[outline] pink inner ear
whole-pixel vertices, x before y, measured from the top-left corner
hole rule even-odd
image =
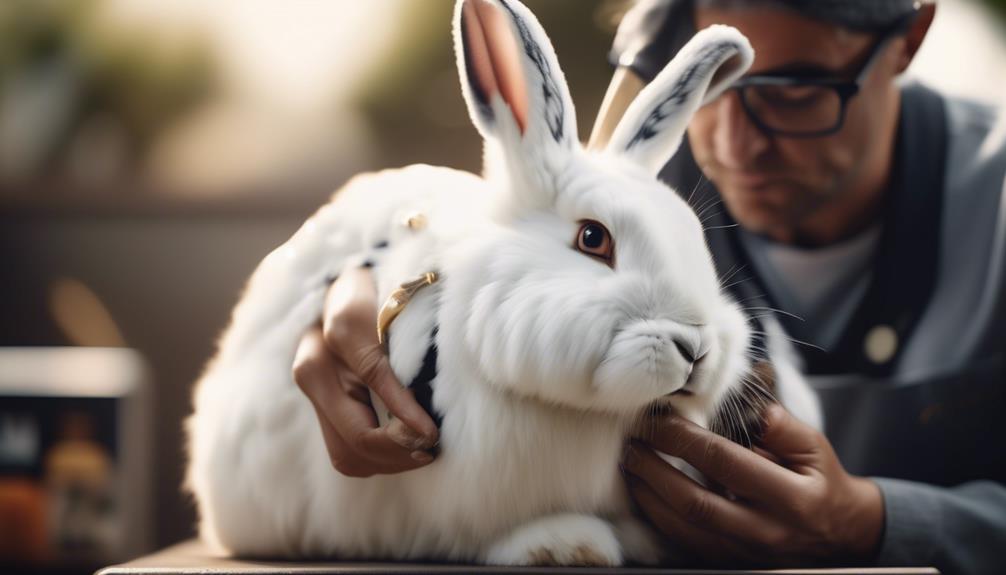
[[[526,84],[521,66],[520,55],[516,41],[511,31],[507,17],[491,0],[467,0],[462,7],[462,19],[466,29],[473,75],[486,97],[491,98],[497,91],[509,106],[522,133],[525,133],[528,105]]]

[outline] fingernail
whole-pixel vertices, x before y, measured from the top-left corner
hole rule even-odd
[[[410,433],[417,438],[418,444],[414,447],[417,449],[428,449],[434,445],[439,441],[439,430],[435,425],[426,429],[415,429],[409,428]]]
[[[388,432],[390,437],[398,444],[409,449],[416,450],[426,447],[428,440],[403,423],[399,420],[394,420],[389,425]]]
[[[421,450],[425,449],[429,447],[429,441],[425,436],[417,434],[407,436],[408,442],[407,447],[417,450]]]
[[[428,433],[423,435],[423,440],[427,446],[431,446],[430,447],[438,445],[440,441],[439,430],[432,433]]]
[[[430,454],[424,451],[417,451],[412,451],[411,455],[412,459],[418,462],[423,463],[429,463],[433,461],[434,457]]]

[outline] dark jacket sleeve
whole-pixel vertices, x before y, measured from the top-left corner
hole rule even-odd
[[[993,481],[973,481],[949,489],[916,482],[885,478],[874,478],[883,493],[886,516],[886,526],[877,562],[887,566],[910,566],[915,565],[934,566],[946,575],[961,574],[1000,574],[1006,572],[1006,486]]]

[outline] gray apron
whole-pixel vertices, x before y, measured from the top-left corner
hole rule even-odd
[[[1006,427],[998,422],[1006,416],[1006,376],[1002,351],[986,352],[961,366],[940,373],[908,379],[899,374],[899,362],[905,350],[911,348],[915,330],[930,301],[938,272],[947,144],[944,101],[939,95],[917,84],[904,89],[892,183],[885,208],[883,227],[870,285],[835,346],[827,351],[802,346],[796,347],[811,385],[818,391],[825,417],[825,431],[845,467],[854,474],[908,479],[947,487],[975,479],[1006,480]],[[721,276],[744,265],[747,273],[754,273],[730,215],[725,210],[708,221],[706,236]],[[685,197],[700,182],[701,175],[686,144],[660,176]],[[880,363],[867,355],[864,341],[877,326],[892,329],[901,344]],[[745,304],[780,308],[756,276],[730,288]],[[711,184],[705,182],[691,199],[693,205],[701,205],[719,194]],[[794,331],[791,318],[778,316],[784,328]],[[766,347],[757,340],[751,349]]]

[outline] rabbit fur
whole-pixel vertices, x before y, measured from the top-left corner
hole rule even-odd
[[[195,414],[187,421],[190,455],[187,484],[198,504],[201,536],[219,550],[245,556],[399,559],[425,558],[513,565],[544,563],[606,565],[659,562],[663,551],[652,533],[632,515],[617,464],[627,432],[656,401],[705,426],[726,393],[741,384],[749,365],[749,321],[720,287],[698,220],[686,203],[654,177],[678,146],[693,112],[727,88],[749,66],[754,54],[745,38],[729,27],[702,30],[633,103],[604,151],[587,153],[578,142],[573,104],[550,42],[534,16],[516,0],[459,0],[455,11],[454,38],[463,92],[473,121],[486,143],[486,177],[420,164],[356,177],[257,267],[194,394]],[[300,337],[320,319],[326,290],[339,271],[371,259],[381,302],[397,285],[435,269],[442,280],[418,293],[390,329],[390,362],[400,381],[409,382],[419,371],[433,332],[439,353],[432,405],[443,417],[439,458],[427,467],[396,475],[350,478],[333,471],[312,405],[292,381],[291,366]],[[574,249],[583,220],[602,222],[616,246],[612,265]],[[809,420],[817,417],[812,397],[795,377],[783,391]],[[426,215],[429,224],[417,231],[400,223],[415,211]],[[703,358],[693,366],[678,348]],[[671,394],[687,383],[692,394]]]

